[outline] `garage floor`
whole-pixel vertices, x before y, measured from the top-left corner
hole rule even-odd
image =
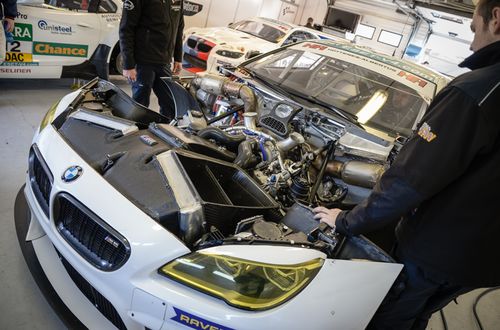
[[[3,159],[0,163],[0,329],[64,329],[65,327],[45,301],[27,268],[18,244],[14,226],[13,211],[15,197],[24,180],[27,167],[27,156],[33,134],[48,108],[71,90],[72,80],[53,80],[22,81],[14,80],[0,80],[0,153]],[[459,298],[458,304],[452,303],[443,310],[450,329],[479,329],[473,316],[472,307],[474,300],[484,290],[477,290]],[[500,290],[482,298],[477,310],[485,330],[500,329]],[[438,312],[432,319],[428,329],[445,329]],[[125,80],[119,76],[110,79],[130,94],[130,89]],[[156,100],[153,96],[151,109],[158,109]]]

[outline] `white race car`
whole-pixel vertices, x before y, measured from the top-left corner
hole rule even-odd
[[[60,299],[85,326],[91,329],[189,329],[364,329],[403,267],[363,237],[342,237],[332,228],[313,219],[310,205],[351,207],[365,198],[411,132],[433,97],[448,82],[442,76],[412,63],[384,56],[347,44],[309,41],[298,43],[262,55],[237,68],[232,79],[216,75],[199,75],[186,86],[165,78],[165,90],[170,92],[177,120],[168,124],[166,118],[135,103],[128,95],[107,81],[96,79],[62,99],[47,112],[32,142],[26,184],[16,199],[16,225],[23,252],[34,275],[44,274]],[[404,98],[404,106],[396,110],[391,104]],[[211,112],[224,104],[225,111]]]
[[[51,0],[41,1],[31,0],[18,3],[18,12],[13,33],[14,41],[7,44],[6,62],[0,64],[0,78],[69,78],[74,77],[90,79],[96,76],[107,78],[110,71],[114,74],[121,66],[119,53],[118,32],[119,23],[121,16],[121,1],[113,0]]]
[[[334,37],[316,30],[267,18],[251,18],[231,24],[227,27],[199,28],[189,28],[184,33],[185,39],[183,48],[184,52],[184,65],[188,70],[196,72],[205,71],[216,73],[220,66],[230,66],[235,67],[249,58],[295,42],[310,39],[334,39]]]

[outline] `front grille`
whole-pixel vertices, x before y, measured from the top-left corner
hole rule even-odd
[[[198,49],[200,52],[207,53],[211,51],[213,47],[203,43],[199,43],[198,45]]]
[[[41,155],[40,151],[36,145],[33,145],[30,151],[29,158],[29,168],[28,173],[31,187],[34,193],[35,197],[42,208],[46,216],[49,217],[49,200],[53,182],[53,176]]]
[[[193,49],[195,49],[197,43],[198,42],[194,39],[189,38],[187,41],[188,48],[189,47]]]
[[[105,317],[119,329],[127,330],[127,329],[123,321],[117,311],[112,304],[108,300],[77,272],[65,258],[58,252],[60,259],[68,274],[79,289],[87,298],[99,311]]]
[[[283,135],[287,133],[287,127],[281,122],[272,117],[265,117],[260,120],[260,123],[276,133]]]
[[[128,241],[101,219],[91,211],[69,194],[61,193],[56,196],[54,203],[54,219],[56,227],[63,238],[83,257],[93,265],[103,271],[113,271],[121,267],[126,261],[130,254],[130,247]]]
[[[204,61],[189,54],[185,53],[184,54],[184,58],[183,56],[184,61],[195,67],[201,68],[205,70],[206,70],[207,66],[207,65],[206,61]]]

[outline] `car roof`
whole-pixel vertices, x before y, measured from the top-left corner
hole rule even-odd
[[[248,20],[258,21],[264,23],[265,23],[281,30],[285,29],[288,30],[298,27],[298,25],[281,21],[274,19],[263,17],[252,17],[254,18],[245,19],[241,21]]]

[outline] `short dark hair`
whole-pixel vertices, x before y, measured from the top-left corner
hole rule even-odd
[[[500,0],[480,0],[477,4],[477,13],[482,17],[485,24],[488,24],[489,22],[492,18],[492,12],[495,7],[500,7]]]

